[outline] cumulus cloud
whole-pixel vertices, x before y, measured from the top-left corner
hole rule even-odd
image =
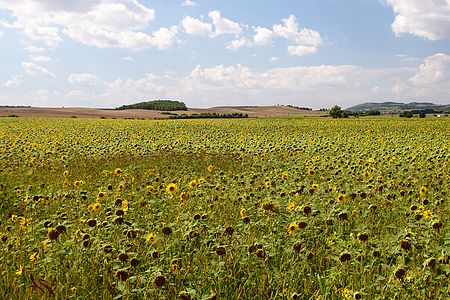
[[[32,39],[43,43],[49,47],[58,47],[63,41],[63,34],[83,44],[101,48],[111,47],[115,48],[138,49],[154,47],[161,49],[165,49],[178,46],[179,41],[176,37],[176,27],[168,28],[161,28],[152,34],[143,32],[155,18],[155,10],[142,5],[138,0],[98,0],[90,1],[86,0],[78,1],[34,0],[15,1],[0,0],[0,10],[10,11],[15,20],[12,26],[21,30],[27,36]]]
[[[84,73],[78,73],[74,74],[71,74],[68,78],[68,82],[74,85],[88,87],[93,87],[97,86],[101,83],[100,78],[92,74]]]
[[[0,31],[0,38],[4,36],[4,32]]]
[[[269,29],[262,27],[257,27],[254,29],[255,33],[255,34],[253,38],[254,42],[255,45],[262,46],[269,46],[272,42],[273,36],[274,38],[274,33]]]
[[[229,19],[222,17],[220,11],[215,10],[209,12],[207,16],[211,19],[211,23],[207,23],[199,19],[188,16],[184,17],[181,23],[184,29],[187,34],[208,36],[212,38],[216,37],[220,35],[228,34],[232,34],[236,35],[240,34],[243,30],[240,24],[233,21]]]
[[[8,88],[18,87],[22,85],[23,84],[23,80],[18,76],[11,76],[10,79],[6,80],[2,85]]]
[[[206,23],[198,19],[188,16],[186,16],[182,21],[182,25],[184,29],[184,31],[188,34],[195,35],[208,36],[212,36],[213,31],[212,26],[214,25],[207,23]]]
[[[291,45],[287,48],[289,54],[299,56],[308,55],[317,52],[318,47],[322,42],[322,38],[319,32],[306,28],[300,28],[295,16],[291,15],[289,17],[281,20],[281,24],[277,24],[273,25],[272,30],[264,27],[257,27],[253,28],[255,33],[252,39],[241,37],[235,39],[228,44],[227,49],[236,50],[243,47],[266,46],[272,45],[274,38],[283,38],[295,44]]]
[[[31,62],[24,62],[23,61],[22,66],[25,70],[26,74],[33,77],[42,78],[56,78],[55,74],[48,70]]]
[[[446,0],[382,0],[384,4],[391,6],[396,16],[392,24],[392,30],[396,35],[400,35],[406,33],[415,35],[433,41],[450,38],[450,2]]]
[[[421,64],[416,74],[410,79],[413,84],[418,85],[432,84],[441,83],[445,82],[450,83],[450,56],[446,54],[442,53],[438,53],[425,59],[423,64]]]
[[[273,31],[277,36],[282,37],[286,39],[295,43],[295,45],[287,47],[289,54],[294,55],[303,55],[315,53],[317,51],[317,47],[322,43],[322,39],[319,32],[306,28],[300,28],[295,16],[291,15],[287,18],[283,19],[281,24],[277,24],[273,26]]]
[[[211,18],[215,28],[215,31],[214,31],[216,35],[227,34],[238,34],[242,32],[242,30],[241,26],[237,23],[228,19],[224,18],[221,17],[221,13],[216,10],[208,12],[208,16]]]

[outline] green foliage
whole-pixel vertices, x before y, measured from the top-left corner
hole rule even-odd
[[[409,111],[404,111],[402,112],[401,112],[399,116],[401,117],[408,118],[412,118],[413,116],[413,114]]]
[[[424,112],[420,113],[419,114],[419,118],[425,118],[426,117],[426,113],[422,113]]]
[[[182,102],[178,101],[168,100],[152,100],[154,101],[149,101],[137,103],[129,105],[124,105],[116,109],[119,109],[117,110],[134,109],[140,109],[151,110],[166,111],[187,110],[186,104]]]
[[[330,109],[329,114],[332,118],[347,118],[349,116],[348,112],[342,110],[340,106],[336,105]]]

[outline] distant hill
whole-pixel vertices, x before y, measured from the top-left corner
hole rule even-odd
[[[138,109],[150,110],[165,111],[178,111],[187,110],[186,104],[182,102],[178,101],[168,100],[152,100],[154,101],[149,101],[141,102],[133,104],[120,106],[121,107],[116,108],[117,110]]]
[[[370,102],[365,103],[357,105],[347,108],[346,110],[351,111],[369,111],[373,110],[384,111],[392,111],[415,110],[423,110],[444,111],[448,111],[450,108],[450,104],[442,105],[438,105],[433,103],[425,102],[413,102],[409,103],[391,102],[384,102],[380,103]]]

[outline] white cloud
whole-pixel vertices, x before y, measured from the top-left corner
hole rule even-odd
[[[277,24],[273,26],[273,31],[276,36],[282,37],[297,44],[288,47],[288,51],[290,55],[303,55],[315,53],[317,51],[317,47],[322,43],[322,38],[319,32],[306,28],[302,28],[300,29],[295,16],[291,15],[287,18],[282,20],[282,24]]]
[[[33,53],[37,53],[45,51],[45,49],[40,47],[32,46],[34,45],[30,45],[24,48],[23,49],[28,52]]]
[[[425,59],[423,64],[420,65],[419,69],[415,75],[410,79],[413,84],[418,85],[432,84],[445,83],[445,81],[450,89],[450,56],[446,54],[442,53],[438,53]]]
[[[215,29],[214,31],[216,35],[227,34],[239,34],[243,31],[242,30],[241,26],[237,23],[228,19],[224,18],[221,17],[221,13],[216,10],[208,12],[208,16],[211,18],[214,25]]]
[[[288,51],[289,55],[303,56],[305,55],[314,54],[317,50],[317,48],[312,46],[296,45],[294,46],[288,46]]]
[[[178,26],[173,26],[169,29],[163,27],[153,33],[152,37],[152,41],[151,44],[161,50],[166,49],[172,48],[178,46],[181,42],[177,37],[178,30]]]
[[[125,57],[120,58],[125,61],[133,62],[135,60],[133,58],[129,56],[125,56]]]
[[[271,45],[274,34],[271,30],[263,27],[256,27],[254,30],[256,33],[253,38],[254,42],[255,45],[260,46],[267,46]]]
[[[397,36],[406,33],[412,34],[432,41],[446,39],[450,38],[450,2],[447,0],[382,0],[382,2],[392,7],[393,10],[396,15],[394,22],[392,24],[392,30]]]
[[[71,74],[68,78],[68,82],[74,85],[86,87],[93,87],[98,86],[101,82],[100,78],[92,74],[84,73],[79,73],[75,74]]]
[[[22,66],[25,70],[26,74],[33,77],[42,78],[55,78],[55,74],[48,70],[31,62],[24,62],[23,61]]]
[[[436,103],[448,103],[448,92],[450,88],[450,55],[439,53],[424,59],[422,64],[412,67],[380,68],[365,68],[354,65],[325,65],[282,67],[272,67],[260,70],[243,65],[227,65],[197,66],[187,73],[169,72],[158,74],[147,74],[141,78],[121,78],[110,81],[103,81],[93,74],[72,74],[68,79],[73,89],[65,91],[41,91],[23,96],[25,100],[34,99],[42,106],[56,103],[67,106],[116,107],[125,103],[131,103],[147,99],[183,99],[190,107],[209,107],[223,105],[258,105],[291,104],[316,108],[330,107],[336,104],[346,107],[366,101],[381,101],[386,99],[403,102],[410,101],[432,101]],[[271,61],[279,61],[275,56]]]
[[[283,38],[295,43],[287,48],[289,55],[293,55],[300,56],[312,54],[316,52],[318,47],[322,42],[322,38],[319,32],[306,28],[300,28],[295,16],[291,15],[288,18],[282,19],[281,24],[274,24],[272,30],[264,27],[258,27],[254,28],[255,35],[254,35],[252,40],[245,37],[239,37],[229,43],[226,49],[236,50],[244,47],[267,46],[272,45],[274,38]]]
[[[0,38],[4,36],[4,32],[0,31]]]
[[[23,80],[18,76],[12,76],[6,81],[5,81],[3,85],[8,88],[18,87],[22,85],[23,84]]]
[[[164,49],[177,46],[179,42],[175,36],[177,32],[172,28],[161,28],[151,34],[143,32],[155,18],[155,11],[141,4],[136,0],[100,0],[90,1],[86,0],[78,1],[32,0],[16,1],[0,0],[0,8],[10,12],[16,19],[12,25],[20,30],[31,39],[44,43],[47,47],[58,47],[63,41],[63,34],[81,43],[92,46],[102,48],[110,47],[115,48],[138,49],[154,47]]]
[[[188,16],[184,17],[181,23],[184,29],[187,34],[208,36],[212,38],[216,37],[220,35],[228,34],[232,34],[236,35],[240,34],[243,30],[240,24],[228,19],[221,17],[220,11],[215,10],[209,12],[208,15],[212,22],[213,23],[207,23],[195,18]]]
[[[249,40],[245,37],[241,37],[236,39],[235,39],[228,43],[226,47],[227,49],[232,50],[237,50],[243,47],[248,47],[252,45],[251,41]]]
[[[277,57],[271,57],[269,60],[270,63],[277,63],[280,59]]]
[[[52,60],[51,58],[47,56],[33,55],[32,55],[30,59],[32,60],[30,61],[39,62],[48,62]]]
[[[198,35],[208,36],[212,36],[213,31],[212,28],[212,24],[206,23],[201,21],[201,20],[188,16],[186,16],[182,21],[182,25],[184,29],[184,30],[187,34]]]
[[[196,2],[192,0],[184,0],[182,4],[182,6],[195,6],[196,4]]]

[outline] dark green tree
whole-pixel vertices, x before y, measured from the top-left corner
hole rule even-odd
[[[404,112],[400,113],[400,117],[411,118],[413,117],[413,114],[409,111],[402,111]]]
[[[332,118],[339,118],[343,117],[344,113],[340,106],[336,105],[330,109],[329,114]]]

